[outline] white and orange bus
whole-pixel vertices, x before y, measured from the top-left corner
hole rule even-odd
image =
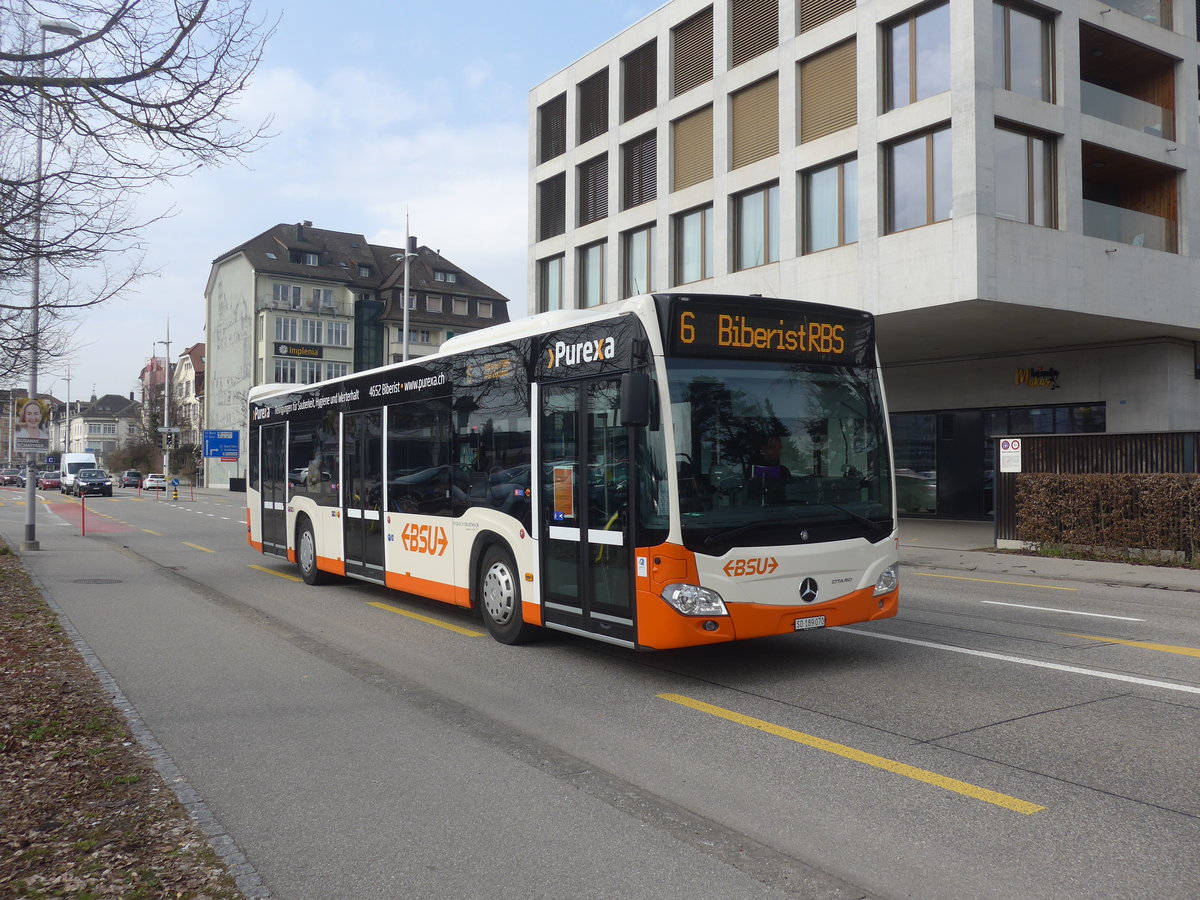
[[[644,650],[714,643],[894,617],[898,600],[896,516],[888,426],[870,313],[831,306],[747,296],[654,294],[582,311],[552,312],[449,339],[438,354],[318,383],[259,386],[249,394],[248,540],[255,549],[293,561],[308,584],[344,575],[476,610],[495,639],[514,644],[548,628]]]

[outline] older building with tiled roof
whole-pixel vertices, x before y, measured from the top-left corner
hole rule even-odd
[[[246,395],[251,386],[266,383],[311,383],[401,360],[404,350],[404,250],[369,243],[363,235],[319,229],[308,222],[279,224],[214,258],[206,288],[206,325],[203,428],[244,430]],[[435,352],[448,337],[509,321],[507,298],[428,247],[418,247],[409,262],[409,357]],[[246,475],[245,446],[238,464],[207,460],[207,484]]]

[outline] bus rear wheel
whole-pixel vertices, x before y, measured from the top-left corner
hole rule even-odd
[[[533,638],[537,629],[523,621],[520,594],[520,586],[515,565],[510,554],[503,548],[493,544],[483,553],[478,572],[477,593],[479,609],[488,632],[499,642],[512,645],[525,642]]]
[[[317,585],[322,583],[326,580],[325,575],[317,566],[317,551],[314,531],[310,520],[303,518],[297,526],[296,551],[297,566],[305,583],[309,585]]]

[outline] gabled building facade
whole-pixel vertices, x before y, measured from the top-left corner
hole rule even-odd
[[[195,444],[200,445],[202,441],[205,364],[205,343],[199,343],[186,348],[176,362],[172,378],[171,388],[174,401],[173,424],[181,428],[179,445]]]
[[[101,467],[105,466],[105,456],[141,434],[143,426],[142,404],[131,395],[127,396],[109,394],[87,401],[71,400],[69,411],[66,403],[56,406],[51,425],[50,444],[52,449],[63,452],[94,452]]]
[[[237,463],[205,460],[205,484],[216,485],[246,474],[245,418],[248,390],[263,383],[311,383],[383,365],[397,359],[402,345],[403,250],[370,244],[363,235],[320,229],[307,222],[277,225],[214,259],[205,291],[206,327],[203,418],[204,428],[241,431],[240,457]],[[447,332],[461,333],[508,319],[507,300],[427,248],[419,248],[410,263],[409,357],[436,351]],[[479,288],[471,297],[433,292],[434,297],[448,296],[449,314],[437,312],[429,291],[418,284],[443,284],[447,274],[454,276],[453,284]],[[456,297],[467,300],[468,313],[455,317]],[[479,297],[493,318],[482,317],[471,301]]]
[[[932,488],[937,502],[905,512],[969,518],[990,514],[995,436],[1026,433],[1186,430],[1200,429],[1200,153],[1197,7],[1163,0],[1053,0],[989,3],[755,0],[674,0],[534,88],[530,94],[528,275],[534,311],[592,306],[653,289],[763,295],[839,304],[876,313],[899,470]]]

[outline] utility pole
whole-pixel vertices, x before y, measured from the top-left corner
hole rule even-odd
[[[166,349],[164,379],[163,424],[163,475],[165,480],[170,481],[170,455],[169,444],[171,440],[169,428],[170,424],[169,408],[170,404],[170,349],[171,341],[169,335],[169,319],[167,325],[167,340],[155,342],[164,344]]]

